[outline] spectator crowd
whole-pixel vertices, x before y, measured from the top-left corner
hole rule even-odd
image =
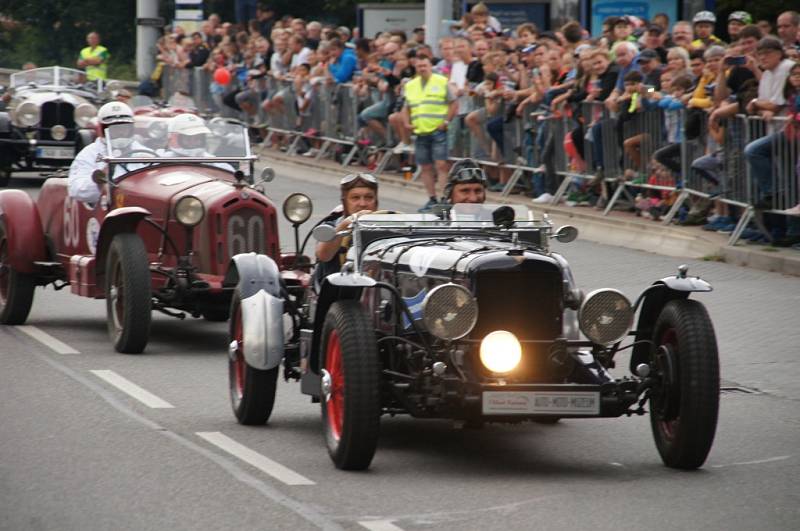
[[[671,208],[679,194],[674,190],[691,182],[703,193],[683,204],[675,221],[731,233],[744,210],[738,202],[748,202],[763,212],[763,225],[743,232],[742,238],[788,246],[800,244],[800,207],[797,194],[798,167],[790,168],[792,176],[776,175],[777,157],[796,159],[800,121],[800,14],[794,11],[779,12],[776,21],[756,21],[744,10],[728,14],[725,39],[714,33],[720,24],[713,12],[701,11],[688,20],[671,21],[662,13],[649,20],[628,16],[606,18],[600,37],[593,37],[574,20],[553,31],[542,31],[531,22],[504,29],[484,3],[478,3],[439,40],[435,49],[425,43],[425,28],[362,36],[355,30],[287,16],[278,17],[273,10],[260,4],[253,19],[234,25],[213,14],[191,35],[173,26],[158,42],[158,66],[142,89],[153,90],[169,71],[192,70],[207,72],[208,89],[218,108],[246,119],[256,132],[280,123],[287,114],[297,117],[291,128],[307,130],[321,90],[345,89],[356,118],[353,144],[365,152],[357,161],[374,167],[385,152],[404,160],[416,154],[431,198],[423,208],[432,208],[452,157],[472,157],[486,162],[493,190],[528,193],[538,204],[553,201],[563,173],[585,174],[594,178],[575,180],[565,195],[568,203],[603,207],[623,181],[633,193],[629,206],[643,216],[659,219]],[[748,193],[734,194],[730,146],[739,146]],[[440,100],[419,99],[426,87],[439,82],[446,88]],[[306,139],[297,151],[311,156],[321,144]],[[508,183],[518,165],[530,170],[514,185]],[[757,135],[742,129],[735,120],[761,127]],[[269,140],[285,148],[290,139],[275,133]],[[429,104],[428,114],[415,111],[418,104]],[[173,89],[190,94],[193,87],[177,85]],[[558,157],[564,157],[563,167],[552,167]],[[330,101],[342,103],[341,91]],[[422,88],[411,83],[422,76]]]

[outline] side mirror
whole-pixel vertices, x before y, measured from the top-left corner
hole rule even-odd
[[[315,227],[312,231],[312,235],[317,241],[322,242],[328,242],[333,240],[336,236],[336,232],[335,227],[326,224],[322,224]]]
[[[92,175],[92,179],[96,184],[101,185],[105,184],[107,180],[105,172],[99,169],[97,169],[93,171]]]
[[[274,169],[265,166],[262,170],[257,184],[266,183],[272,182],[276,175]]]
[[[558,241],[562,243],[569,243],[573,241],[577,238],[578,234],[578,229],[573,226],[567,225],[559,228],[556,233],[553,237]]]

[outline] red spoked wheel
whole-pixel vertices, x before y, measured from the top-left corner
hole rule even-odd
[[[25,322],[32,306],[34,291],[36,285],[34,276],[18,272],[9,264],[10,256],[6,228],[3,222],[0,222],[0,324],[11,325],[19,325]]]
[[[245,425],[257,425],[266,423],[271,415],[275,399],[279,366],[266,370],[260,370],[249,365],[245,359],[244,352],[245,345],[240,292],[236,288],[231,304],[229,328],[229,388],[232,408],[238,422]]]
[[[685,299],[671,301],[664,306],[656,322],[654,337],[655,349],[654,370],[660,381],[653,391],[650,401],[650,419],[655,442],[664,464],[672,468],[691,469],[700,467],[704,462],[712,446],[717,424],[719,401],[719,366],[717,346],[713,325],[704,306],[697,301]]]
[[[337,468],[349,470],[362,470],[369,467],[377,447],[381,409],[379,367],[374,330],[358,301],[347,300],[334,303],[328,311],[323,328],[321,383],[321,405],[324,435],[329,454]]]

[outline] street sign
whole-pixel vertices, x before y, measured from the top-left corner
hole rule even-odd
[[[162,28],[166,23],[165,19],[161,17],[154,17],[152,18],[136,18],[136,25],[140,26],[155,27]]]

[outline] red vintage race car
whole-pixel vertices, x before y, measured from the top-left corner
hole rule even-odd
[[[278,237],[276,208],[264,192],[264,184],[275,175],[270,168],[263,170],[257,182],[252,185],[255,156],[251,155],[246,129],[239,123],[218,122],[211,127],[203,154],[177,156],[166,147],[154,151],[135,140],[120,143],[119,127],[130,138],[133,128],[114,125],[105,130],[106,148],[107,172],[97,171],[93,177],[103,191],[96,205],[69,198],[66,177],[52,177],[46,180],[36,201],[20,189],[0,191],[0,324],[22,324],[27,319],[36,286],[52,284],[58,289],[69,287],[73,294],[106,300],[108,328],[115,350],[127,353],[142,353],[148,340],[152,309],[181,318],[188,314],[214,321],[226,320],[236,279],[233,257],[241,253],[265,253],[280,263],[295,263],[294,255],[281,258]],[[284,203],[284,213],[294,222],[303,222],[311,213],[311,202],[298,193]]]

